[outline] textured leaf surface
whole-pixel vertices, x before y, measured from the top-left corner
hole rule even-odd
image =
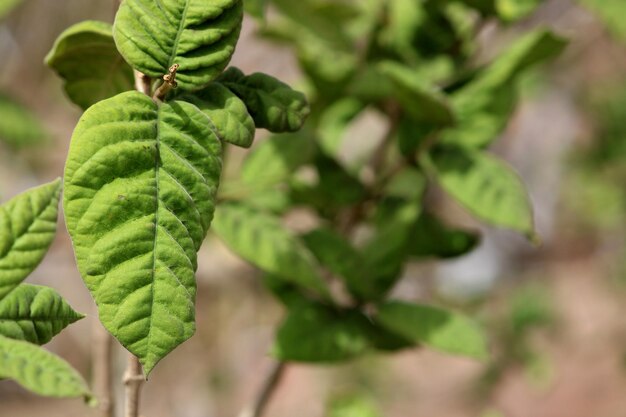
[[[13,340],[0,335],[0,378],[8,378],[14,380],[25,388],[39,395],[54,397],[83,397],[90,399],[91,395],[83,378],[66,362],[57,356],[35,345],[23,341]]]
[[[485,339],[481,330],[473,321],[460,314],[429,306],[392,301],[384,304],[379,307],[378,319],[383,326],[413,341],[447,353],[463,355],[483,359],[488,355]]]
[[[25,107],[9,97],[4,95],[0,94],[0,141],[3,141],[14,147],[19,147],[37,144],[42,142],[47,136],[42,125],[36,117]]]
[[[229,203],[220,205],[216,213],[212,229],[234,252],[261,269],[325,296],[327,295],[327,287],[317,271],[317,264],[313,256],[300,240],[281,224],[279,219],[270,215],[240,204]]]
[[[219,81],[230,89],[245,102],[257,128],[264,128],[275,133],[298,131],[302,126],[310,111],[308,103],[304,95],[275,78],[263,73],[256,73],[246,76],[237,68],[231,67],[220,77]]]
[[[432,166],[439,183],[447,192],[475,215],[483,220],[495,225],[518,231],[532,238],[534,234],[533,215],[528,196],[523,183],[518,176],[508,165],[487,153],[459,148],[436,149],[431,155]]]
[[[255,132],[255,124],[249,113],[245,103],[227,88],[218,83],[212,83],[192,96],[184,96],[183,99],[193,103],[208,116],[215,127],[220,138],[224,141],[246,148],[250,147],[253,143]]]
[[[51,183],[31,189],[16,197],[0,207],[0,300],[21,283],[39,264],[45,255],[55,236],[57,224],[58,205],[61,189],[61,181],[57,180]]]
[[[77,105],[84,109],[99,101],[113,96],[119,93],[133,89],[134,82],[132,70],[119,53],[114,43],[111,24],[98,21],[83,21],[68,28],[58,37],[45,59],[46,64],[56,71],[64,81],[64,88],[69,98]]]
[[[22,340],[41,345],[46,343],[68,325],[75,322],[84,316],[74,311],[69,305],[57,292],[50,288],[25,284],[21,284],[0,301],[0,335],[17,340]]]
[[[221,145],[205,114],[192,104],[176,101],[157,105],[148,97],[137,92],[128,92],[98,103],[86,111],[74,131],[65,172],[64,206],[67,226],[73,240],[78,265],[84,280],[98,304],[100,318],[105,326],[126,348],[139,357],[147,374],[168,353],[194,333],[195,272],[197,265],[197,252],[211,223],[215,196],[221,169]]]
[[[202,0],[124,0],[117,13],[114,26],[114,38],[120,52],[128,63],[139,71],[152,77],[159,78],[168,73],[168,69],[175,63],[181,65],[176,78],[179,88],[186,90],[195,90],[206,85],[220,74],[229,62],[238,40],[243,14],[243,5],[241,0],[216,0],[209,2]]]

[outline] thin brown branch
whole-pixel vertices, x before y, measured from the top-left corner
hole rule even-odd
[[[276,362],[266,377],[257,397],[255,401],[252,405],[241,412],[238,417],[262,417],[267,405],[271,399],[279,384],[281,379],[284,374],[287,364],[284,362]]]
[[[163,101],[169,92],[173,89],[177,87],[176,76],[177,71],[179,68],[179,64],[173,64],[169,69],[169,73],[163,76],[163,82],[154,93],[153,99]]]
[[[93,381],[94,392],[98,400],[98,412],[100,417],[113,417],[114,402],[114,398],[112,394],[112,385],[113,381],[112,374],[112,356],[113,338],[97,320],[93,327]]]
[[[126,371],[123,380],[125,386],[126,400],[124,417],[139,417],[140,401],[140,395],[142,386],[145,380],[139,359],[130,353]]]

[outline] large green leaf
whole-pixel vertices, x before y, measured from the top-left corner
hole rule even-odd
[[[253,142],[255,133],[255,124],[249,113],[245,103],[227,88],[218,83],[211,83],[208,86],[192,95],[183,96],[183,99],[193,103],[209,117],[221,140],[246,148],[251,146]]]
[[[79,269],[98,306],[100,318],[104,325],[125,347],[140,358],[147,375],[159,360],[194,333],[195,272],[197,265],[197,252],[208,230],[214,209],[215,196],[221,170],[221,145],[216,133],[211,129],[208,117],[192,104],[180,101],[157,104],[149,97],[136,92],[127,92],[98,103],[86,111],[74,131],[65,172],[64,208],[67,226],[73,241]]]
[[[92,397],[84,380],[70,365],[60,358],[35,345],[23,341],[13,340],[0,335],[0,378],[8,378],[14,380],[25,388],[39,395],[54,397],[82,397],[91,401]]]
[[[51,183],[31,189],[16,197],[0,207],[0,299],[2,299],[23,281],[39,264],[45,255],[56,233],[59,197],[61,192],[61,183],[60,179]]]
[[[69,98],[77,105],[84,109],[99,101],[113,96],[119,93],[133,89],[133,71],[119,53],[113,40],[112,27],[109,23],[89,20],[81,22],[72,26],[59,35],[45,59],[46,64],[56,71],[64,81],[64,88]]]
[[[382,304],[379,308],[378,319],[381,324],[390,330],[413,341],[447,353],[463,355],[481,359],[486,358],[488,354],[484,335],[478,326],[471,320],[460,314],[429,306],[393,301]]]
[[[317,271],[318,266],[313,256],[300,240],[280,223],[280,219],[271,215],[240,204],[230,203],[222,204],[218,207],[212,229],[234,252],[261,269],[324,296],[329,295],[325,283]]]
[[[43,142],[47,135],[42,125],[36,117],[25,107],[10,97],[0,94],[0,140],[5,142],[12,146],[17,147],[27,146],[37,144]]]
[[[180,89],[189,90],[201,88],[217,77],[227,65],[234,51],[239,35],[243,14],[243,5],[241,0],[216,0],[209,2],[201,0],[124,0],[117,13],[114,26],[114,38],[120,52],[127,62],[137,70],[149,76],[159,78],[168,73],[168,69],[174,64],[180,65],[176,79]]]
[[[441,185],[448,193],[479,218],[494,225],[511,229],[522,233],[534,239],[533,213],[524,185],[518,176],[507,164],[486,152],[457,148],[446,148],[435,149],[430,156],[430,161],[425,163],[432,171]]]
[[[0,335],[41,345],[46,343],[67,326],[84,317],[82,315],[74,311],[69,305],[57,292],[50,288],[25,284],[21,284],[0,301]]]
[[[310,111],[306,97],[300,92],[294,90],[286,84],[266,74],[260,73],[254,73],[250,75],[245,75],[237,68],[231,66],[218,80],[235,93],[245,102],[257,128],[263,128],[276,133],[298,131],[302,126]]]

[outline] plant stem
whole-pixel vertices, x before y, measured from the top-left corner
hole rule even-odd
[[[126,371],[124,375],[123,381],[126,387],[126,400],[124,417],[139,417],[140,399],[140,394],[142,386],[145,380],[139,359],[130,353]]]
[[[93,385],[95,393],[99,403],[98,409],[100,417],[113,417],[114,402],[114,398],[112,394],[112,355],[113,339],[100,323],[96,322],[93,327]]]
[[[261,389],[253,405],[243,410],[238,417],[262,417],[264,411],[273,394],[278,386],[287,366],[287,363],[282,361],[276,363],[266,377]]]
[[[151,78],[148,76],[134,69],[135,82],[135,86],[136,90],[140,92],[149,96],[151,95]]]
[[[153,98],[155,100],[163,101],[168,93],[177,86],[176,78],[176,74],[179,67],[179,64],[173,64],[169,69],[168,74],[164,75],[163,78],[164,81],[158,88],[155,92]]]

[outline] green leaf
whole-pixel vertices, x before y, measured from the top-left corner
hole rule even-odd
[[[538,7],[542,0],[496,0],[496,5],[499,17],[505,21],[510,22],[518,20],[528,16]]]
[[[361,101],[351,97],[347,97],[336,102],[326,108],[319,121],[317,127],[319,134],[319,142],[320,146],[324,152],[333,157],[337,156],[340,150],[342,140],[347,127],[352,120],[353,120],[364,110],[365,106]]]
[[[211,83],[208,86],[192,95],[183,96],[182,99],[194,104],[208,116],[215,128],[220,139],[229,143],[246,148],[250,147],[253,143],[255,132],[255,126],[254,121],[249,114],[245,103],[227,88],[218,83]]]
[[[375,405],[374,405],[369,397],[358,395],[352,395],[348,396],[344,396],[333,399],[329,405],[329,412],[328,417],[382,417],[382,415]]]
[[[436,126],[447,126],[453,123],[454,117],[448,105],[444,94],[433,86],[423,83],[416,71],[408,67],[398,63],[390,61],[386,61],[380,64],[380,70],[391,80],[395,87],[395,96],[400,102],[408,115],[416,121]]]
[[[195,271],[197,267],[197,253],[206,235],[212,218],[221,168],[221,144],[217,135],[210,127],[207,116],[192,104],[180,101],[157,104],[149,97],[137,92],[127,92],[98,103],[87,110],[76,127],[72,139],[65,171],[64,207],[67,226],[73,241],[78,265],[82,276],[98,305],[100,318],[106,328],[131,352],[139,358],[147,375],[157,362],[194,333]]]
[[[0,94],[0,125],[0,141],[3,141],[14,147],[31,146],[43,142],[47,135],[43,127],[37,118],[28,109],[11,98],[2,94]]]
[[[413,304],[395,301],[391,301],[381,305],[378,312],[378,319],[383,326],[417,343],[421,343],[434,349],[453,354],[457,354],[482,359],[486,359],[488,355],[485,338],[479,327],[471,320],[460,314],[429,306]]]
[[[14,289],[37,267],[47,252],[56,234],[59,196],[61,192],[61,180],[56,180],[48,184],[31,189],[19,195],[0,207],[0,300]]]
[[[194,90],[205,86],[219,75],[227,65],[234,51],[240,32],[243,15],[243,5],[241,0],[216,0],[209,3],[190,0],[124,0],[117,13],[114,26],[114,40],[121,54],[132,67],[149,76],[160,79],[174,63],[180,65],[176,79],[181,90]]]
[[[219,78],[219,82],[226,86],[244,101],[255,123],[257,128],[263,128],[276,133],[297,131],[301,128],[310,112],[309,106],[305,96],[300,92],[294,90],[286,84],[269,75],[261,73],[254,73],[250,75],[245,75],[237,68],[231,67]]]
[[[7,15],[16,7],[23,2],[21,1],[23,0],[0,0],[0,19],[4,18]]]
[[[0,335],[0,378],[8,378],[14,380],[25,388],[37,394],[44,396],[64,398],[69,397],[84,397],[86,401],[92,400],[92,396],[83,378],[67,363],[57,356],[50,353],[35,345],[23,341],[13,340]]]
[[[459,148],[437,148],[430,155],[430,160],[426,164],[436,177],[443,188],[453,197],[477,217],[493,225],[508,228],[522,233],[534,240],[534,230],[532,209],[523,183],[514,171],[504,162],[485,152]]]
[[[242,181],[260,188],[270,186],[284,181],[291,177],[295,170],[301,166],[313,160],[316,150],[314,142],[304,135],[296,134],[284,134],[273,136],[258,144],[245,160],[241,172]]]
[[[326,267],[330,271],[343,279],[349,291],[355,296],[359,298],[367,299],[369,294],[362,294],[363,286],[362,282],[368,280],[371,272],[367,268],[364,260],[359,252],[345,239],[331,230],[324,228],[318,228],[302,236],[304,242],[321,264]]]
[[[64,81],[64,89],[70,100],[76,104],[84,110],[98,101],[108,98],[125,91],[132,90],[134,85],[133,72],[119,53],[114,42],[111,25],[104,22],[88,20],[78,23],[65,30],[56,40],[52,48],[45,59],[46,64],[54,70]]]
[[[297,237],[281,224],[280,219],[241,204],[227,203],[218,207],[212,229],[235,253],[264,271],[281,277],[285,280],[313,291],[323,296],[328,296],[328,290],[324,281],[316,270],[318,266],[313,256],[306,247]]]
[[[82,315],[74,311],[64,299],[56,292],[52,288],[23,284],[12,291],[0,301],[0,335],[13,339],[25,341],[41,345],[47,343],[57,334],[66,327],[82,318]]]
[[[460,229],[450,228],[430,213],[423,212],[414,226],[411,231],[408,248],[410,256],[420,258],[426,257],[449,258],[455,257],[463,255],[472,250],[477,246],[480,240],[480,235],[477,233]]]
[[[308,305],[291,310],[283,323],[279,328],[273,349],[273,353],[279,360],[315,363],[331,363],[345,361],[359,356],[371,349],[369,338],[364,325],[368,320],[358,313],[338,311],[318,305]]]
[[[555,57],[561,53],[566,44],[564,40],[551,32],[541,29],[526,35],[517,41],[487,67],[471,82],[454,94],[452,98],[453,107],[458,120],[455,127],[445,131],[440,139],[440,143],[452,143],[475,147],[485,147],[492,143],[505,128],[514,109],[518,98],[517,85],[520,77],[531,67]]]
[[[246,12],[255,18],[259,20],[264,21],[266,12],[267,4],[269,0],[244,0],[244,8]]]

